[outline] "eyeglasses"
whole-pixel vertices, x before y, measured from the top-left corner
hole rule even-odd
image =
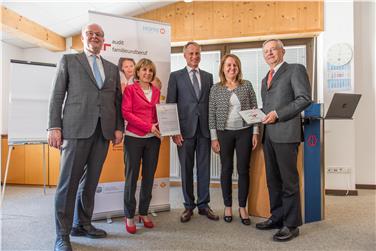
[[[94,35],[98,37],[102,37],[100,38],[104,37],[104,34],[100,32],[86,31],[85,34],[89,37],[93,37]]]

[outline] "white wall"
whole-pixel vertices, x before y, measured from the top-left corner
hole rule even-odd
[[[57,64],[62,55],[68,52],[52,52],[48,50],[41,48],[36,48],[24,49],[13,46],[2,42],[1,44],[3,53],[2,62],[1,60],[3,70],[1,90],[2,90],[2,100],[1,127],[1,134],[7,134],[8,128],[8,105],[10,74],[10,59],[24,60],[36,62]]]
[[[347,92],[361,93],[363,95],[354,116],[354,120],[325,120],[325,165],[326,169],[333,167],[341,167],[349,169],[351,173],[337,174],[325,173],[325,189],[355,190],[355,184],[376,184],[375,171],[375,126],[375,80],[374,73],[375,55],[374,51],[375,43],[374,37],[375,9],[372,2],[355,2],[350,0],[341,2],[335,1],[324,1],[324,32],[318,37],[318,83],[319,89],[318,94],[319,102],[325,102],[325,112],[330,104],[333,93],[328,90],[327,83],[326,53],[329,47],[336,43],[348,43],[353,47],[354,56],[351,65],[351,76],[353,89]]]
[[[356,180],[356,184],[376,184],[375,168],[376,164],[375,158],[376,154],[375,141],[375,127],[376,113],[375,92],[376,88],[375,81],[375,34],[375,10],[376,6],[375,2],[357,1],[354,5],[354,28],[355,74],[355,92],[363,94],[357,112],[357,119],[355,123],[356,130],[355,135],[355,143],[356,147],[355,152]]]
[[[8,95],[9,88],[10,76],[9,71],[10,73],[10,60],[13,59],[20,60],[24,60],[24,50],[18,47],[5,43],[1,41],[1,50],[2,54],[1,61],[1,68],[2,72],[0,80],[1,82],[1,86],[0,90],[1,94],[0,98],[1,102],[1,134],[7,134],[7,126],[8,106],[8,101],[9,93]]]
[[[24,49],[24,56],[26,60],[31,61],[37,62],[48,63],[57,64],[63,54],[68,53],[66,52],[52,52],[48,50],[41,48],[35,48],[31,49]]]

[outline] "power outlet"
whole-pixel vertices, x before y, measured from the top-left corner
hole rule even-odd
[[[347,174],[351,173],[351,169],[347,167],[329,167],[327,170],[328,173],[337,174]]]

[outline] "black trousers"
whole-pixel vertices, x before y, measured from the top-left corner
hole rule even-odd
[[[288,227],[296,227],[301,225],[302,223],[300,200],[299,175],[297,169],[297,159],[299,143],[276,143],[271,141],[269,137],[266,129],[264,133],[265,135],[263,146],[266,169],[267,183],[269,193],[271,218],[274,222],[283,222],[284,225]]]
[[[252,147],[253,127],[237,130],[229,130],[217,131],[218,138],[220,145],[221,173],[221,185],[224,204],[227,208],[232,206],[232,177],[234,165],[234,150],[235,150],[237,159],[238,183],[238,197],[239,207],[245,207],[247,203],[249,188],[249,169]]]
[[[159,152],[161,141],[157,137],[145,138],[140,138],[129,136],[125,136],[124,143],[124,157],[126,161],[124,196],[124,213],[127,218],[134,218],[136,207],[136,200],[135,195],[140,169],[140,165],[142,160],[142,176],[138,211],[140,215],[147,215],[152,195],[152,190],[154,181],[154,177],[158,162]]]

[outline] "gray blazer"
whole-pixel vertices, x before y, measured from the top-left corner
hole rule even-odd
[[[250,109],[257,108],[257,100],[251,82],[243,79],[243,83],[238,86],[234,91],[228,91],[226,86],[219,83],[216,84],[211,88],[209,102],[209,128],[212,129],[224,130],[229,113],[229,105],[231,96],[233,92],[237,95],[241,105],[241,110],[246,110]],[[243,121],[243,125],[247,126],[246,122]]]
[[[200,69],[201,89],[199,100],[196,96],[187,68],[182,69],[171,73],[169,79],[166,103],[177,103],[181,131],[183,138],[190,138],[195,135],[198,123],[200,126],[200,130],[204,137],[210,138],[210,135],[208,125],[208,109],[210,88],[213,84],[213,75]]]
[[[119,72],[117,66],[102,58],[102,60],[105,76],[105,80],[102,89],[98,88],[93,74],[85,53],[78,54],[68,54],[63,56],[58,67],[56,77],[53,83],[49,106],[49,111],[48,128],[61,128],[64,139],[82,139],[90,137],[94,133],[99,117],[101,118],[101,126],[103,134],[106,139],[114,139],[114,130],[119,130],[123,131],[124,126],[121,111],[121,101],[122,97],[121,92]]]
[[[278,119],[276,123],[265,126],[272,141],[278,143],[296,143],[303,140],[303,132],[300,112],[311,104],[311,89],[307,73],[305,67],[299,64],[289,64],[284,62],[275,74],[272,80],[270,89],[267,91],[267,75],[262,81],[261,93],[263,104],[263,111],[266,114],[274,110],[278,113]]]

